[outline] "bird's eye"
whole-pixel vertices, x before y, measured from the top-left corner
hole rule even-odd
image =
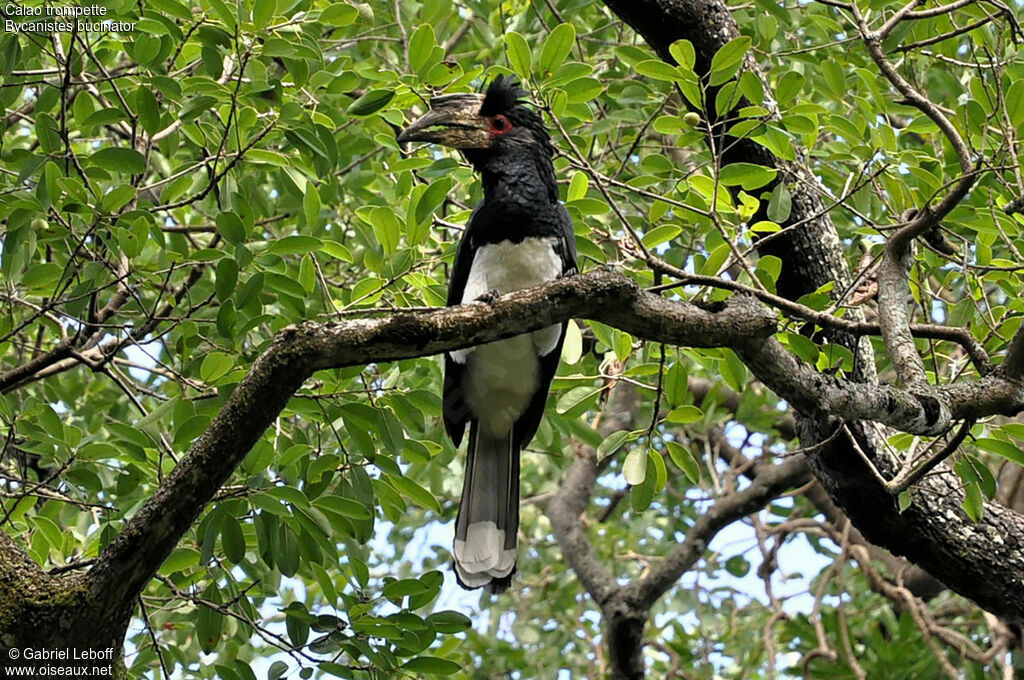
[[[503,134],[513,127],[511,123],[504,115],[498,114],[488,118],[489,123],[492,133],[499,134]]]

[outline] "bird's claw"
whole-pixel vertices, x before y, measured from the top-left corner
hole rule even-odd
[[[497,301],[501,293],[495,288],[490,290],[476,298],[476,301],[485,303],[493,307]]]

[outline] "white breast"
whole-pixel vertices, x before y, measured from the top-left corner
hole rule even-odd
[[[557,239],[550,237],[531,237],[514,244],[509,241],[484,245],[476,251],[461,302],[470,302],[492,290],[504,293],[534,286],[557,278],[562,274],[563,263],[556,249]]]
[[[539,357],[550,353],[557,343],[561,330],[558,324],[535,332],[451,353],[454,361],[467,364],[462,387],[471,410],[475,404],[481,404],[481,413],[474,412],[481,425],[495,435],[507,432],[523,413],[538,386],[539,374]],[[502,294],[537,285],[559,278],[564,264],[555,248],[557,239],[533,237],[514,244],[508,241],[484,245],[476,251],[462,298],[463,303],[473,302],[493,289]]]

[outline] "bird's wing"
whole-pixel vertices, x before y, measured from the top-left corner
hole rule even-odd
[[[470,410],[464,399],[464,395],[461,385],[465,366],[455,361],[446,352],[443,385],[443,417],[446,431],[457,449],[460,444],[469,420]],[[447,306],[454,306],[461,303],[472,264],[471,231],[479,210],[479,206],[471,216],[457,250],[448,288]]]
[[[562,254],[564,265],[563,272],[563,276],[575,274],[578,270],[576,242],[572,222],[567,210],[563,205],[559,204],[558,209],[558,215],[560,222],[560,239],[563,250]]]
[[[526,446],[535,434],[542,419],[550,386],[558,366],[567,326],[567,322],[562,324],[558,341],[550,352],[539,357],[540,370],[538,388],[526,409],[515,425],[514,443],[521,449]],[[563,262],[563,277],[577,273],[577,257],[574,233],[570,216],[564,206],[559,205],[558,216],[560,224],[558,241],[556,245]]]
[[[471,215],[458,246],[449,282],[447,302],[447,306],[453,306],[461,304],[463,295],[472,265],[473,256],[471,242],[474,223],[477,219],[480,211],[479,205]]]

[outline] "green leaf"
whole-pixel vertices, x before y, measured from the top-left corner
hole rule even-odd
[[[346,112],[350,115],[355,116],[367,116],[385,107],[393,98],[395,94],[393,90],[375,89],[364,94],[349,105]]]
[[[733,351],[729,349],[722,349],[725,359],[723,363],[720,367],[722,377],[729,386],[737,392],[742,393],[745,387],[747,379],[747,370],[745,365]]]
[[[284,661],[277,660],[271,664],[268,670],[267,680],[280,680],[288,671],[288,666]]]
[[[60,132],[59,126],[55,118],[48,113],[41,112],[36,115],[35,127],[36,137],[40,147],[45,153],[53,153],[58,152],[63,143]]]
[[[104,442],[92,442],[80,448],[76,454],[76,459],[80,461],[90,461],[112,459],[117,457],[119,449],[111,444]]]
[[[104,195],[101,204],[101,208],[106,212],[111,213],[115,213],[134,199],[137,192],[133,186],[126,184],[122,184],[112,189]]]
[[[813,365],[817,360],[819,352],[819,348],[813,341],[806,337],[797,333],[787,333],[785,336],[790,349],[800,358]]]
[[[582,77],[574,80],[564,85],[562,89],[566,95],[568,104],[578,104],[587,102],[593,100],[603,92],[605,87],[600,80],[590,77]]]
[[[647,461],[647,476],[651,477],[653,472],[654,485],[653,483],[653,493],[660,493],[664,488],[667,481],[667,469],[662,454],[651,446],[648,450]]]
[[[520,34],[514,31],[511,31],[505,34],[505,45],[507,55],[511,68],[522,77],[526,78],[531,74],[532,62],[531,50],[525,38]]]
[[[653,463],[649,457],[645,453],[644,460],[646,464],[645,479],[641,484],[635,485],[630,488],[630,504],[635,512],[642,512],[648,508],[653,500],[655,493],[655,488],[657,481],[656,471]]]
[[[383,206],[373,207],[369,214],[369,218],[375,237],[382,247],[387,256],[394,254],[399,242],[401,231],[401,223],[392,209]]]
[[[687,424],[700,421],[704,417],[704,413],[700,408],[690,405],[685,405],[674,409],[665,416],[665,421],[678,424]]]
[[[693,484],[699,484],[700,480],[700,467],[698,462],[691,452],[677,441],[671,440],[665,442],[665,446],[672,461],[685,475]]]
[[[449,660],[431,656],[420,656],[410,660],[400,667],[408,672],[417,673],[425,673],[439,675],[452,675],[462,670],[462,666]]]
[[[140,174],[146,171],[146,158],[140,153],[133,149],[112,146],[103,148],[91,155],[89,159],[92,164],[109,171],[131,174]]]
[[[219,234],[229,243],[236,245],[245,241],[247,232],[246,228],[240,217],[236,213],[229,211],[219,213],[215,219],[215,224]]]
[[[470,628],[472,624],[471,619],[460,612],[451,610],[443,610],[431,614],[427,617],[427,621],[433,625],[438,632],[446,634],[452,634],[461,632]]]
[[[321,245],[321,240],[315,237],[303,235],[292,235],[273,241],[265,252],[273,254],[282,255],[302,254],[319,251]]]
[[[586,174],[582,171],[577,171],[572,176],[566,195],[566,202],[574,201],[585,197],[587,192],[589,180]]]
[[[670,406],[677,406],[682,404],[686,400],[689,393],[688,382],[688,374],[685,366],[682,362],[678,362],[671,365],[665,373],[663,385],[665,396]]]
[[[313,182],[307,183],[303,198],[303,213],[307,224],[310,229],[316,230],[322,225],[321,212],[321,202],[318,190]]]
[[[682,39],[674,42],[669,46],[669,51],[671,55],[680,66],[688,70],[692,70],[695,63],[695,52],[693,44],[688,40]]]
[[[788,70],[780,77],[776,87],[776,98],[780,105],[784,105],[789,103],[793,100],[803,87],[806,82],[806,78],[800,73],[794,70]]]
[[[974,443],[978,449],[1001,456],[1018,464],[1024,465],[1024,452],[1015,445],[1009,442],[997,439],[984,437],[976,439]]]
[[[790,191],[784,182],[779,182],[773,189],[770,196],[767,212],[769,219],[778,224],[783,223],[790,218],[792,203],[792,199]]]
[[[408,47],[409,63],[414,72],[421,73],[431,61],[432,52],[437,45],[435,34],[433,28],[430,24],[422,24],[410,35]]]
[[[650,77],[658,80],[674,82],[680,79],[681,75],[678,69],[660,60],[646,60],[635,65],[634,69],[638,74]]]
[[[555,27],[548,36],[543,46],[539,63],[539,69],[546,73],[554,73],[562,64],[572,48],[576,35],[574,26],[569,23],[562,23]]]
[[[556,413],[564,415],[597,394],[601,390],[586,386],[581,386],[572,389],[560,396],[556,404]]]
[[[31,523],[39,533],[43,535],[52,550],[59,551],[63,543],[63,535],[62,531],[53,520],[41,515],[32,518]]]
[[[574,319],[570,319],[567,323],[565,337],[562,349],[561,358],[566,364],[575,365],[582,358],[583,346],[582,334]]]
[[[263,491],[267,495],[285,502],[299,508],[306,509],[310,508],[310,502],[302,490],[288,486],[272,486]]]
[[[758,261],[756,270],[761,276],[762,281],[766,280],[772,284],[771,289],[774,289],[774,285],[781,273],[783,262],[779,257],[771,255],[764,255]]]
[[[54,284],[60,280],[63,271],[62,267],[54,263],[41,263],[33,266],[23,275],[21,283],[25,287],[34,291],[39,290],[50,290]]]
[[[359,15],[358,9],[354,6],[344,2],[339,2],[329,6],[320,13],[320,21],[329,26],[341,27],[350,25],[358,19]]]
[[[425,509],[430,510],[438,514],[441,514],[441,509],[435,497],[426,489],[407,477],[398,475],[390,475],[386,478],[400,493],[417,505]]]
[[[198,564],[200,555],[199,551],[191,548],[175,548],[161,566],[160,571],[161,574],[168,575],[187,569]]]
[[[221,527],[221,541],[225,557],[234,564],[240,564],[244,559],[246,548],[246,544],[242,528],[238,520],[233,516],[226,513],[222,520]]]
[[[627,455],[623,465],[623,474],[625,479],[628,484],[635,486],[643,483],[646,477],[647,463],[647,452],[645,448],[638,446],[632,449]]]
[[[728,243],[720,243],[709,255],[703,266],[699,269],[701,274],[709,276],[716,276],[721,268],[729,257],[731,250]]]
[[[224,0],[206,0],[210,4],[214,11],[229,29],[233,31],[235,27],[235,15],[228,7]]]
[[[204,357],[200,369],[200,377],[205,382],[210,383],[225,375],[234,366],[234,356],[223,352],[211,352]]]
[[[670,241],[682,233],[682,227],[674,224],[668,224],[655,227],[651,229],[643,236],[642,241],[647,248],[652,249],[659,245]]]
[[[120,109],[116,108],[104,108],[93,112],[81,123],[83,128],[88,128],[107,125],[127,120],[128,116]]]
[[[744,35],[731,40],[720,48],[712,58],[709,81],[712,86],[721,85],[735,76],[742,64],[744,56],[751,45],[751,38]]]
[[[975,482],[964,485],[965,496],[963,502],[963,509],[970,519],[976,522],[980,521],[983,517],[984,513],[984,502],[979,485]]]
[[[833,97],[840,98],[846,94],[845,76],[842,65],[834,59],[826,59],[818,63],[817,68],[817,73],[821,75],[821,81],[825,84],[826,88]]]
[[[305,645],[309,635],[311,618],[305,606],[299,602],[293,602],[285,609],[286,621],[286,629],[289,639],[295,647],[301,647]]]
[[[397,604],[404,596],[418,594],[431,590],[429,586],[418,579],[412,578],[398,580],[385,584],[382,590],[384,597]]]
[[[215,291],[219,302],[223,302],[228,299],[233,295],[238,279],[238,267],[237,263],[233,258],[227,257],[220,260],[217,264],[215,272]]]
[[[453,185],[452,179],[444,176],[433,181],[419,199],[416,205],[415,212],[415,220],[416,224],[421,223],[429,217],[442,205]]]
[[[195,617],[196,624],[195,633],[201,649],[204,653],[210,653],[220,648],[221,644],[221,637],[224,625],[224,615],[209,605],[199,605]],[[220,596],[216,589],[211,587],[206,589],[203,594],[205,599],[220,604]]]
[[[364,521],[373,518],[372,511],[365,505],[353,499],[334,495],[327,495],[317,498],[314,502],[314,506],[322,510],[331,512],[351,518]]]
[[[597,448],[597,457],[599,460],[615,453],[623,444],[631,436],[632,432],[628,430],[617,430],[604,439]]]
[[[728,186],[739,186],[748,191],[762,187],[772,181],[777,174],[777,170],[753,164],[742,162],[736,162],[722,167],[719,177],[720,182]]]
[[[264,29],[273,17],[276,11],[277,4],[276,0],[254,0],[252,12],[252,18],[255,28],[260,29]]]
[[[1009,116],[1011,124],[1015,127],[1020,127],[1024,122],[1024,80],[1016,79],[1009,87],[1006,91],[1005,98],[1005,110]]]
[[[145,131],[151,135],[157,132],[161,129],[161,116],[158,102],[152,90],[147,87],[140,87],[136,92],[136,105],[140,123]]]

